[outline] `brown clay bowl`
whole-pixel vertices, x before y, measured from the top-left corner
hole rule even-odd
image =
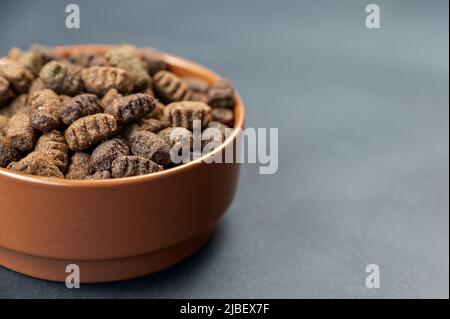
[[[137,277],[158,271],[175,264],[192,254],[208,241],[215,229],[219,219],[228,208],[234,197],[238,181],[239,164],[208,164],[203,161],[230,147],[234,148],[238,133],[236,129],[220,148],[196,161],[151,175],[103,181],[75,181],[20,175],[0,168],[0,265],[27,275],[48,280],[66,281],[66,265],[77,264],[80,268],[81,282],[87,283],[115,281]],[[196,76],[211,83],[219,79],[218,75],[204,67],[175,56],[163,54],[163,58],[175,73],[182,76]],[[109,46],[81,46],[58,47],[60,53],[91,50],[98,52],[105,52]],[[244,128],[244,106],[240,97],[236,94],[237,103],[235,110],[235,128]]]

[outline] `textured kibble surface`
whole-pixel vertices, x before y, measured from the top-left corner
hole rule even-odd
[[[162,53],[154,49],[144,49],[124,44],[99,53],[94,50],[77,51],[61,55],[56,49],[41,45],[32,45],[28,51],[13,47],[5,57],[0,57],[0,169],[6,169],[21,174],[76,180],[101,180],[146,175],[174,167],[180,162],[171,159],[185,158],[191,159],[195,145],[202,146],[201,152],[212,151],[211,145],[219,146],[234,123],[233,108],[236,102],[233,85],[227,80],[223,79],[211,84],[201,79],[173,69]],[[193,133],[197,128],[201,134],[196,145]]]

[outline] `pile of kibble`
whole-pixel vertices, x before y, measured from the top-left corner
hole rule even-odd
[[[127,177],[148,174],[176,166],[171,159],[171,151],[175,143],[188,141],[192,144],[193,123],[201,123],[203,132],[213,128],[222,132],[233,126],[235,101],[233,88],[230,82],[223,79],[211,85],[198,78],[176,76],[157,50],[139,48],[129,45],[116,46],[103,54],[86,52],[65,56],[59,55],[54,49],[40,45],[33,45],[28,51],[12,48],[6,57],[0,58],[0,167],[24,174],[72,179],[103,179]]]

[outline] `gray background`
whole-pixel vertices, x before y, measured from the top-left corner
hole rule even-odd
[[[2,1],[0,9],[0,55],[13,46],[25,48],[36,41],[50,45],[78,43],[129,43],[156,47],[197,61],[232,79],[247,104],[249,127],[279,127],[279,173],[271,176],[260,176],[256,165],[244,165],[237,197],[224,218],[214,239],[193,257],[170,269],[141,279],[103,285],[85,285],[79,290],[68,290],[61,284],[32,279],[0,268],[0,297],[13,298],[93,298],[100,297],[123,298],[193,298],[252,297],[256,298],[449,297],[449,184],[448,1],[376,1],[381,7],[381,30],[369,30],[364,27],[366,1],[73,1],[81,6],[81,30],[69,30],[64,28],[66,1]],[[377,263],[381,269],[381,290],[365,288],[365,265]]]

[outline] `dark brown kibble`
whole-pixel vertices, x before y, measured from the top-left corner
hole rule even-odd
[[[199,120],[202,127],[205,127],[209,122],[211,118],[211,108],[204,103],[195,101],[183,101],[181,102],[175,102],[168,105],[165,109],[165,113],[166,117],[169,122],[174,127],[183,127],[192,130],[193,128],[193,120]]]
[[[105,54],[105,57],[109,63],[109,65],[127,70],[133,79],[133,85],[135,91],[141,91],[152,85],[152,80],[147,72],[147,65],[145,61],[141,58],[141,55],[138,49],[132,46],[126,45],[116,48],[112,49]]]
[[[233,127],[234,125],[234,114],[232,110],[225,108],[214,108],[211,113],[212,117],[212,120],[215,121],[219,122],[229,127]]]
[[[130,155],[130,149],[124,140],[118,138],[114,138],[114,139],[104,142],[98,146],[93,152],[91,157],[91,161],[93,169],[97,171],[111,170],[111,165],[113,161],[117,158],[121,156],[125,156]]]
[[[148,159],[143,157],[137,156],[121,156],[114,160],[112,164],[112,174],[111,174],[113,178],[121,178],[125,177],[138,176],[152,173],[157,172],[163,170],[163,167]]]
[[[144,131],[133,132],[128,138],[128,141],[131,147],[132,154],[138,156],[144,157],[153,161],[158,164],[165,166],[169,165],[171,163],[170,156],[170,147],[162,138],[155,134],[150,132]]]
[[[230,82],[228,80],[222,79],[217,82],[211,86],[208,92],[208,100],[207,104],[214,108],[232,108],[235,106],[234,89]]]
[[[119,125],[126,125],[137,121],[142,118],[146,116],[152,111],[155,106],[155,99],[149,95],[141,93],[130,95],[116,100],[112,103],[107,106],[104,112],[111,115],[115,117],[116,120]]]
[[[35,93],[36,92],[47,88],[45,86],[44,84],[40,78],[36,78],[32,83],[29,89],[28,94],[29,96]]]
[[[57,166],[62,173],[66,173],[69,163],[69,148],[65,141],[64,136],[58,131],[52,131],[54,132],[47,133],[41,136],[38,140],[35,149],[35,151],[40,153],[47,158],[56,166]]]
[[[10,87],[9,81],[5,78],[1,76],[0,77],[0,108],[7,104],[14,96],[15,95],[13,91]]]
[[[188,85],[192,92],[204,93],[206,94],[207,93],[209,88],[209,84],[206,82],[198,78],[194,77],[183,77],[182,80]]]
[[[126,71],[122,69],[114,67],[92,67],[85,69],[82,73],[82,78],[85,87],[88,92],[103,96],[108,90],[113,89],[117,89],[121,93],[128,94],[132,92],[133,88],[133,81],[131,75]]]
[[[42,81],[46,87],[53,90],[58,94],[70,95],[71,96],[79,94],[83,87],[80,74],[80,68],[72,64],[66,62],[60,61],[51,61],[44,66],[40,71],[39,76]]]
[[[202,134],[202,148],[203,152],[209,152],[215,149],[220,146],[223,142],[225,138],[223,133],[222,132],[219,128],[209,127],[203,131]]]
[[[6,133],[9,121],[9,118],[5,116],[0,114],[0,135],[2,135],[6,136]]]
[[[37,176],[50,177],[64,178],[63,174],[53,162],[39,152],[32,152],[24,158],[17,162],[13,162],[9,164],[7,168],[13,171],[25,174],[33,175]]]
[[[22,94],[18,96],[8,105],[0,109],[0,114],[10,118],[15,115],[21,113],[26,113],[28,116],[29,110],[29,108],[27,103],[28,97],[26,94]]]
[[[31,125],[30,120],[28,115],[24,113],[18,113],[12,117],[9,121],[6,137],[10,140],[11,144],[17,149],[23,152],[27,152],[33,148],[37,137],[34,129]]]
[[[34,77],[38,76],[40,71],[44,64],[44,60],[41,55],[35,52],[29,51],[27,52],[23,52],[17,60],[16,60],[18,64],[19,64],[25,68],[32,73]]]
[[[95,145],[104,139],[108,138],[116,134],[117,130],[117,124],[113,116],[106,114],[96,114],[82,118],[76,121],[66,130],[65,135],[67,143],[72,151],[76,151],[85,150]]]
[[[49,132],[53,130],[61,128],[62,123],[59,112],[62,106],[62,103],[57,94],[53,91],[48,89],[44,89],[36,92],[29,97],[29,103],[31,111],[30,117],[32,126],[37,130],[43,132]]]
[[[143,57],[144,59],[147,63],[148,69],[148,73],[152,76],[153,76],[158,72],[164,70],[168,70],[169,68],[168,64],[164,61],[163,61],[161,53],[153,49],[147,49],[143,50]]]
[[[14,61],[4,59],[0,59],[0,76],[4,77],[10,84],[10,87],[17,93],[23,93],[27,92],[33,80],[33,76],[32,73],[18,63]]]
[[[46,63],[52,60],[59,60],[63,58],[52,48],[47,46],[46,46],[38,44],[34,44],[30,47],[30,51],[39,54],[42,58],[44,62],[45,63]]]
[[[119,93],[115,88],[108,90],[101,100],[100,102],[100,106],[104,109],[105,109],[112,103],[116,100],[122,98],[123,96],[123,95]]]
[[[93,174],[94,172],[91,165],[91,157],[89,154],[82,152],[76,152],[71,158],[69,167],[67,172],[65,176],[67,179],[78,180],[82,180],[89,176]]]
[[[8,166],[11,162],[20,160],[20,155],[16,149],[15,149],[11,143],[6,137],[2,135],[1,130],[0,131],[0,168],[4,168]]]
[[[186,146],[190,149],[193,143],[193,135],[190,131],[185,128],[181,127],[170,127],[158,132],[158,136],[164,139],[171,149],[178,144],[177,149],[180,149],[180,146]]]
[[[85,179],[88,180],[100,180],[111,179],[111,172],[109,171],[98,171],[91,175],[86,177]]]
[[[60,115],[63,123],[67,125],[71,125],[75,121],[83,117],[99,113],[103,111],[99,104],[99,101],[96,95],[92,94],[82,94],[74,97],[64,104],[60,111]]]
[[[73,63],[79,65],[83,67],[102,66],[108,66],[108,62],[105,58],[104,56],[97,54],[89,52],[81,52],[81,53],[69,56],[69,60]]]
[[[220,122],[214,121],[213,121],[208,124],[208,128],[212,128],[219,129],[224,138],[228,137],[231,133],[234,130]]]
[[[187,84],[176,75],[168,71],[160,71],[154,75],[154,86],[155,92],[167,102],[172,102],[186,100],[190,100],[191,92]]]

